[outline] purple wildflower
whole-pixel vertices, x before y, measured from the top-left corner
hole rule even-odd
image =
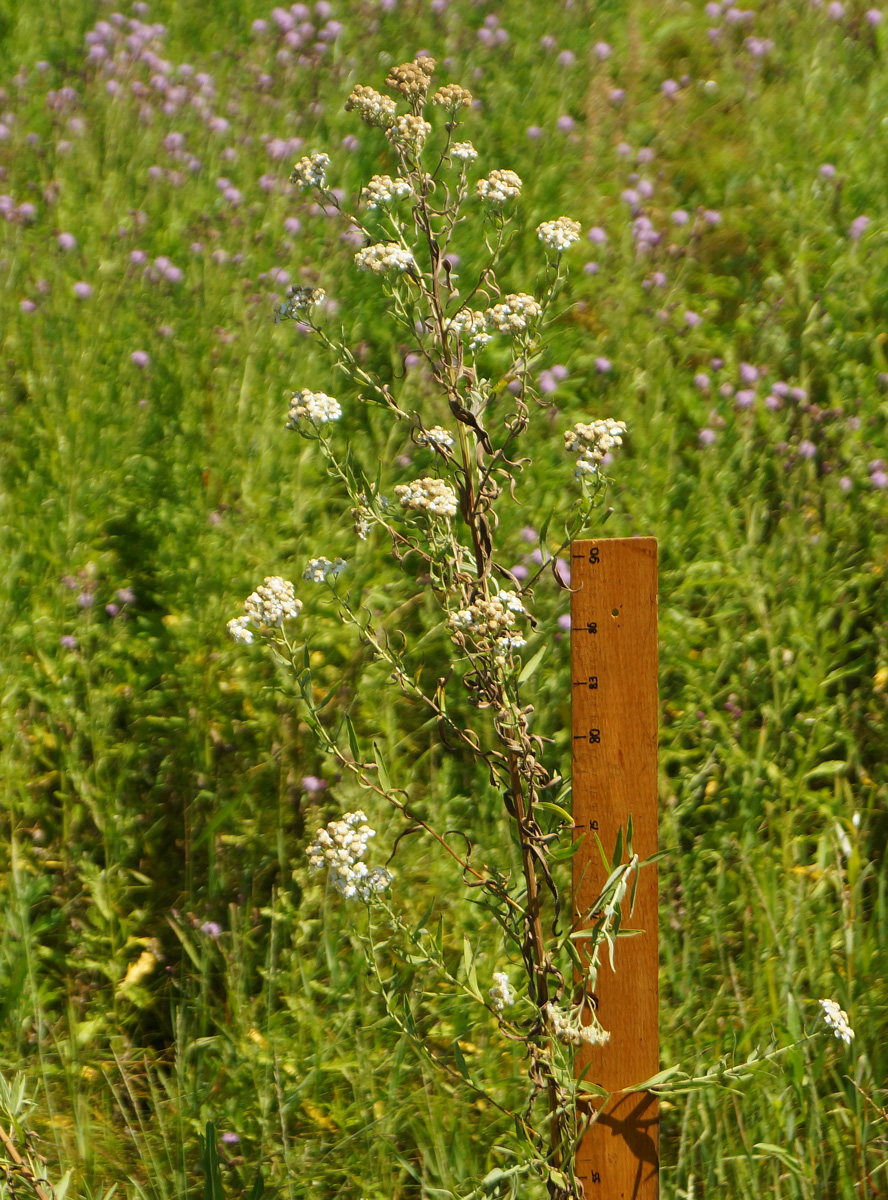
[[[871,474],[870,479],[872,486],[880,490],[888,487],[888,473],[884,470],[877,470]]]
[[[736,392],[735,403],[736,407],[740,409],[748,409],[755,403],[755,391],[752,389],[743,389]]]
[[[145,350],[137,350],[131,353],[131,361],[138,368],[143,369],[147,367],[151,359]]]
[[[846,493],[851,490],[853,484],[851,478],[847,476],[842,476],[839,481],[839,485],[842,491]]]
[[[828,180],[832,180],[836,174],[836,169],[834,165],[830,163],[823,163],[818,170],[821,177]]]
[[[217,939],[222,933],[222,928],[217,922],[211,921],[205,921],[200,927],[200,931],[206,935]]]
[[[689,328],[693,328],[700,324],[703,318],[697,313],[692,310],[687,310],[684,314],[684,319],[685,323]]]
[[[69,251],[74,250],[77,246],[77,239],[71,232],[61,232],[58,236],[57,241],[59,248],[65,251]]]
[[[710,446],[716,441],[717,437],[716,431],[708,427],[699,430],[698,439],[701,446]]]
[[[610,58],[612,54],[612,47],[607,43],[603,41],[595,42],[593,49],[599,61],[604,61]]]
[[[849,230],[849,236],[855,240],[859,239],[863,234],[870,223],[870,218],[862,214],[853,220]]]
[[[759,378],[759,370],[753,365],[742,361],[739,366],[739,372],[741,380],[747,384],[754,384]]]
[[[575,121],[569,114],[564,114],[557,119],[556,124],[559,131],[563,133],[569,133],[575,128]]]
[[[865,15],[865,19],[870,26],[874,27],[881,23],[883,16],[881,11],[873,8],[866,11]]]
[[[702,392],[708,392],[710,385],[710,379],[708,375],[702,371],[694,375],[694,384]]]
[[[690,218],[688,213],[682,209],[677,209],[672,214],[672,221],[677,226],[683,226],[687,224]]]
[[[310,794],[315,794],[323,790],[327,787],[326,781],[312,775],[302,777],[301,783],[304,790]]]
[[[660,90],[663,95],[670,98],[674,97],[679,91],[679,85],[674,79],[666,79],[661,85]]]
[[[36,311],[36,304],[31,300],[26,298],[20,301],[19,307],[21,312],[24,314],[29,315]]]
[[[595,358],[595,369],[601,374],[608,374],[612,368],[612,364],[610,360],[604,356],[600,356]]]
[[[75,297],[81,300],[89,299],[93,295],[93,290],[90,284],[84,281],[76,281],[73,287]]]
[[[571,615],[566,613],[559,616],[557,620],[557,623],[560,629],[564,631],[570,631],[572,624]]]
[[[59,640],[59,644],[64,648],[70,650],[75,650],[78,646],[78,640],[72,635],[62,635]]]
[[[814,443],[807,439],[803,439],[798,446],[797,451],[800,457],[807,459],[811,459],[816,457],[817,449]]]

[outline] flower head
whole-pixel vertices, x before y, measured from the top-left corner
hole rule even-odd
[[[387,87],[398,92],[407,100],[424,100],[428,92],[429,82],[435,67],[435,61],[430,57],[424,56],[418,58],[411,62],[392,68],[385,82]]]
[[[385,136],[395,147],[402,149],[415,157],[419,156],[428,137],[432,130],[431,125],[422,118],[411,114],[398,116],[386,129]]]
[[[506,295],[501,302],[486,311],[485,317],[488,328],[508,334],[514,334],[523,332],[542,315],[541,305],[531,296],[524,293]]]
[[[325,189],[327,185],[326,170],[330,163],[329,155],[322,152],[314,152],[309,156],[303,157],[294,166],[289,177],[290,182],[299,186],[304,190],[312,188]]]
[[[580,223],[567,217],[563,216],[555,220],[541,223],[537,228],[537,235],[546,248],[561,253],[572,244],[579,240],[581,229]]]
[[[424,511],[433,516],[448,519],[456,515],[458,507],[456,493],[445,481],[432,477],[425,477],[409,484],[397,485],[394,490],[403,508],[415,511]]]
[[[545,1007],[547,1022],[555,1038],[565,1044],[576,1046],[583,1044],[596,1045],[603,1045],[610,1039],[610,1034],[600,1026],[593,1012],[591,1023],[584,1025],[579,1010],[573,1009],[566,1012],[550,1002]]]
[[[385,129],[393,123],[396,113],[396,102],[392,99],[383,95],[372,88],[361,85],[357,85],[348,98],[345,105],[347,111],[355,110],[366,124],[371,126]]]
[[[478,196],[493,207],[503,207],[508,200],[515,199],[520,195],[522,184],[520,177],[512,170],[492,170],[488,178],[479,180],[476,186]]]
[[[451,433],[442,427],[437,425],[427,430],[421,430],[416,435],[416,442],[421,445],[432,446],[439,446],[445,448],[450,448],[455,444],[454,439]]]
[[[326,297],[326,292],[323,288],[303,287],[292,284],[287,290],[285,300],[275,310],[277,320],[298,320],[303,319],[310,309],[323,302]]]
[[[303,578],[310,582],[322,583],[331,578],[335,578],[346,568],[347,564],[341,557],[332,562],[327,557],[311,558],[303,574]]]
[[[595,474],[607,454],[613,449],[622,445],[622,439],[627,429],[625,422],[608,418],[588,423],[577,423],[574,428],[565,433],[565,449],[570,453],[578,453],[578,458],[575,473],[578,478],[584,475]]]
[[[854,1031],[848,1023],[848,1015],[833,999],[820,999],[820,1004],[827,1026],[833,1030],[835,1037],[844,1041],[848,1046],[855,1035]]]
[[[377,275],[412,273],[417,266],[412,252],[403,248],[395,242],[373,244],[360,250],[355,254],[355,261],[359,270],[372,272]]]
[[[470,107],[473,100],[472,94],[467,89],[455,84],[448,84],[440,88],[432,97],[432,104],[443,108],[454,115],[460,107]]]
[[[459,336],[463,337],[468,341],[469,349],[474,352],[482,348],[491,340],[491,334],[487,332],[488,323],[486,314],[481,312],[468,309],[464,309],[445,322],[445,329],[452,330]]]
[[[407,179],[397,176],[393,179],[390,175],[374,175],[363,188],[361,194],[361,199],[371,211],[389,207],[399,200],[405,198],[411,194],[411,187]]]
[[[254,627],[281,627],[285,621],[296,620],[303,606],[301,601],[296,598],[293,583],[276,576],[266,578],[263,584],[244,601],[245,614]]]
[[[493,972],[494,986],[489,989],[489,994],[497,1011],[501,1011],[506,1007],[512,1006],[515,1001],[515,994],[509,981],[508,975],[504,972]]]
[[[450,150],[450,156],[458,161],[467,165],[475,161],[478,157],[478,152],[470,141],[452,143]]]
[[[339,420],[342,414],[341,406],[337,400],[321,392],[315,393],[307,389],[302,389],[298,393],[294,393],[291,399],[287,423],[287,428],[296,429],[300,420],[308,420],[316,426]]]
[[[318,830],[315,840],[306,848],[311,870],[328,869],[331,883],[346,898],[359,898],[368,901],[388,887],[392,879],[391,873],[384,868],[376,867],[371,868],[363,861],[368,841],[377,835],[367,823],[366,814],[359,809],[328,823],[325,829]]]

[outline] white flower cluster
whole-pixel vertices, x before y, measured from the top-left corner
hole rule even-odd
[[[550,1001],[545,1007],[547,1022],[555,1038],[565,1044],[576,1046],[583,1044],[604,1046],[609,1040],[611,1035],[601,1027],[594,1018],[590,1024],[584,1026],[577,1010],[565,1012]]]
[[[325,189],[327,184],[326,170],[330,163],[329,155],[322,152],[315,152],[308,156],[301,158],[294,166],[289,177],[289,181],[300,186],[303,190],[311,188]]]
[[[323,556],[310,559],[302,577],[307,581],[318,583],[326,582],[330,577],[335,578],[347,567],[347,561],[338,557],[334,562]]]
[[[434,446],[440,446],[446,448],[450,448],[455,444],[454,439],[450,432],[440,426],[436,425],[429,429],[418,432],[416,436],[416,441],[419,445]]]
[[[488,328],[508,334],[521,333],[528,329],[531,323],[539,319],[542,313],[541,305],[530,295],[522,293],[508,295],[499,303],[486,311],[485,318]]]
[[[504,590],[489,599],[479,598],[468,607],[450,614],[448,622],[454,632],[470,633],[476,640],[493,639],[497,650],[502,653],[523,647],[526,643],[524,637],[514,630],[517,617],[529,615],[519,596],[511,590]]]
[[[255,626],[281,627],[286,620],[296,620],[303,606],[301,601],[296,598],[293,583],[275,576],[266,578],[263,584],[250,595],[244,603],[245,613]]]
[[[555,220],[541,223],[537,228],[537,234],[539,238],[548,249],[562,252],[575,242],[579,240],[581,231],[580,223],[567,217],[563,216]]]
[[[372,272],[377,275],[412,272],[416,265],[413,254],[393,241],[389,243],[380,243],[363,248],[356,253],[355,261],[359,270]]]
[[[348,899],[358,897],[366,901],[389,886],[393,876],[386,868],[368,867],[363,860],[368,840],[376,836],[375,831],[366,823],[367,817],[363,811],[357,810],[327,824],[326,828],[318,831],[315,840],[307,849],[310,867],[315,871],[328,866],[332,885]]]
[[[487,330],[487,317],[484,313],[474,310],[465,309],[459,312],[445,322],[445,328],[455,330],[460,335],[467,339],[470,350],[474,352],[484,347],[491,339],[491,335]]]
[[[478,159],[478,152],[470,141],[453,143],[450,149],[450,156],[458,161],[466,164],[470,164]]]
[[[457,511],[457,498],[453,489],[440,478],[426,477],[407,484],[398,485],[393,489],[404,509],[428,511],[433,516],[448,518],[455,516]]]
[[[410,101],[424,101],[427,94],[430,80],[435,68],[435,60],[429,56],[423,55],[411,61],[392,68],[385,81],[387,87],[397,91]]]
[[[230,620],[227,625],[228,633],[237,644],[252,644],[254,640],[254,635],[250,625],[250,619],[244,615]]]
[[[409,152],[415,157],[419,156],[428,137],[432,130],[432,126],[422,118],[411,114],[405,114],[397,117],[393,124],[386,127],[385,136],[394,146],[399,147]]]
[[[461,107],[470,107],[473,100],[471,92],[457,84],[448,84],[441,87],[432,97],[432,104],[443,107],[453,113]]]
[[[362,190],[361,198],[370,210],[376,210],[388,207],[411,194],[411,188],[408,181],[399,176],[393,179],[388,175],[374,175]]]
[[[304,316],[309,309],[323,302],[326,297],[326,291],[322,288],[305,287],[292,285],[287,290],[285,299],[276,310],[276,316],[278,320],[292,319],[297,320]]]
[[[476,186],[478,197],[495,207],[502,207],[508,200],[517,198],[520,194],[522,186],[522,182],[519,176],[512,170],[492,170],[488,178],[479,180]]]
[[[612,448],[622,446],[622,438],[626,431],[626,422],[609,419],[595,420],[592,424],[578,423],[573,430],[565,432],[565,450],[579,455],[575,472],[577,477],[597,472],[605,456]]]
[[[849,1045],[855,1034],[848,1022],[848,1015],[833,999],[821,999],[820,1003],[826,1024],[834,1031],[835,1037],[844,1041]]]
[[[315,393],[306,388],[291,397],[287,424],[287,428],[292,429],[298,428],[299,419],[306,419],[317,425],[339,420],[343,412],[339,401],[321,392]]]
[[[509,981],[508,975],[504,972],[493,972],[494,986],[489,989],[489,994],[496,1010],[501,1012],[504,1008],[514,1005],[516,996]]]
[[[240,644],[251,644],[254,640],[253,630],[265,627],[281,627],[285,621],[297,618],[303,606],[301,601],[296,598],[293,583],[276,576],[266,578],[264,582],[244,603],[245,615],[229,621],[227,628],[231,637]]]
[[[396,102],[391,98],[385,96],[374,89],[363,85],[357,85],[348,98],[345,105],[347,111],[356,110],[364,122],[372,127],[387,128],[394,121],[396,113]]]

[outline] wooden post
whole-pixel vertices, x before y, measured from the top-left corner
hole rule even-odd
[[[598,898],[607,875],[593,834],[597,834],[608,856],[613,854],[619,827],[625,832],[630,812],[633,820],[633,850],[641,860],[657,851],[657,751],[658,723],[657,542],[653,537],[580,540],[572,544],[572,663],[573,811],[576,836],[588,834],[574,859],[574,923]],[[659,1072],[658,1011],[658,896],[656,867],[640,871],[635,907],[630,919],[625,902],[623,926],[643,931],[637,936],[617,940],[614,972],[604,952],[596,986],[597,1016],[611,1037],[603,1047],[584,1047],[577,1061],[577,1073],[589,1067],[585,1078],[615,1094],[607,1102],[595,1101],[601,1112],[580,1144],[577,1167],[589,1200],[657,1200],[659,1187],[658,1104],[652,1093],[619,1094],[619,1090],[642,1082]]]

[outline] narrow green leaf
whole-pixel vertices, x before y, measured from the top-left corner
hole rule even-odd
[[[623,830],[621,825],[618,831],[614,853],[610,865],[612,871],[621,863],[623,854]]]
[[[343,719],[345,725],[350,749],[354,762],[361,763],[360,750],[355,730],[349,714],[345,714]]]
[[[550,801],[537,801],[534,806],[534,810],[541,810],[551,812],[561,817],[566,821],[572,824],[574,819],[569,812],[558,803]]]
[[[549,643],[545,641],[542,645],[523,667],[518,677],[519,684],[525,682],[530,679],[539,667],[549,648]]]
[[[467,1065],[462,1051],[457,1040],[453,1039],[452,1046],[455,1061],[458,1070],[466,1081],[470,1079]]]
[[[374,741],[373,745],[375,754],[377,771],[382,787],[387,791],[392,791],[391,781],[378,743]]]

